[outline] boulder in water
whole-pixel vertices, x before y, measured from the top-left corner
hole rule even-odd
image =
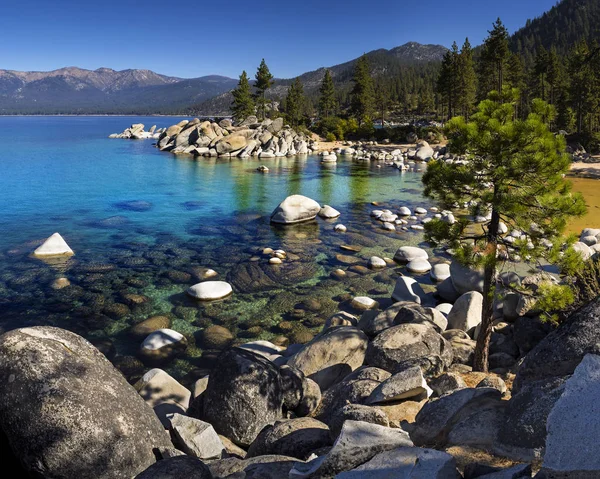
[[[293,224],[314,219],[321,210],[319,203],[302,195],[293,195],[286,198],[273,212],[271,216],[271,222],[281,224]]]
[[[73,251],[59,233],[53,233],[46,241],[33,252],[34,256],[41,257],[64,256],[70,256],[75,255]]]

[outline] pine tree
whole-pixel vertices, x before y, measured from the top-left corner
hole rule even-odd
[[[447,125],[446,134],[450,139],[449,147],[452,152],[467,156],[468,164],[431,161],[423,178],[425,195],[439,201],[442,206],[447,208],[457,204],[470,204],[474,213],[492,213],[489,221],[480,232],[469,229],[469,220],[460,220],[453,225],[435,219],[426,225],[428,239],[437,243],[445,243],[454,249],[456,260],[466,265],[483,269],[483,310],[481,327],[475,351],[474,370],[487,372],[489,346],[492,328],[496,274],[501,265],[498,255],[500,221],[509,228],[527,232],[528,238],[512,245],[523,255],[533,260],[543,257],[553,260],[559,259],[559,235],[565,229],[567,219],[585,214],[585,205],[581,196],[570,192],[570,184],[563,178],[571,162],[565,151],[566,144],[563,136],[556,136],[548,129],[547,121],[554,108],[539,100],[531,104],[532,111],[525,120],[515,119],[514,112],[519,92],[506,88],[503,94],[493,93],[479,105],[470,122],[461,117],[452,119]],[[556,245],[549,253],[545,241],[555,239]]]
[[[499,17],[494,24],[482,47],[481,56],[479,64],[479,98],[483,99],[492,91],[496,91],[501,92],[503,88],[505,71],[510,56],[508,32]]]
[[[350,108],[352,116],[358,121],[359,125],[368,124],[372,121],[374,108],[374,91],[373,80],[371,76],[369,62],[365,54],[357,60],[355,68],[353,81],[354,85],[350,94],[351,98],[351,104]]]
[[[267,103],[266,96],[266,91],[272,86],[274,77],[270,72],[268,67],[264,59],[262,59],[255,76],[256,82],[254,85],[257,91],[256,97],[257,99],[258,111],[260,119],[264,120],[266,116],[266,107]]]
[[[437,83],[437,90],[441,95],[447,106],[447,115],[448,119],[452,118],[455,114],[456,102],[456,98],[459,79],[457,74],[458,72],[458,47],[455,41],[451,50],[448,50],[444,55]]]
[[[543,100],[546,100],[546,90],[547,76],[549,69],[549,55],[546,49],[542,46],[539,50],[536,56],[534,68],[534,72],[536,79],[535,95]]]
[[[292,126],[297,126],[300,124],[305,108],[305,100],[303,86],[299,78],[296,78],[288,90],[285,103],[285,109],[288,120]]]
[[[331,115],[334,115],[337,108],[336,91],[330,71],[326,69],[320,89],[319,110],[321,118],[327,118]]]
[[[255,113],[255,105],[252,97],[251,88],[246,71],[243,71],[239,78],[238,87],[232,91],[233,98],[232,109],[233,116],[235,120],[240,121]]]
[[[474,106],[476,98],[477,79],[475,70],[475,66],[473,58],[472,48],[468,39],[466,38],[458,57],[459,64],[458,69],[459,74],[458,89],[456,108],[460,111],[462,115],[468,118],[471,111]]]

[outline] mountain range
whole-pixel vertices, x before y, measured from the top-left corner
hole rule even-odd
[[[24,72],[0,70],[0,114],[191,114],[206,115],[227,113],[231,102],[231,90],[237,85],[237,79],[214,75],[188,79],[162,75],[149,70],[130,70],[116,71],[106,67],[88,71],[74,66],[47,72]],[[562,55],[579,40],[600,40],[600,0],[562,0],[545,14],[528,22],[511,37],[511,49],[521,54],[527,67],[532,64],[536,52],[542,45],[546,48],[555,47]],[[381,49],[367,53],[373,75],[377,78],[397,78],[397,84],[409,84],[414,89],[422,89],[422,84],[434,83],[440,62],[447,49],[440,45],[426,45],[411,42],[389,50]],[[338,91],[345,96],[350,88],[356,58],[347,62],[329,67]],[[321,68],[299,76],[309,97],[315,97],[325,70]],[[278,79],[270,91],[271,98],[283,97],[292,79]]]
[[[100,68],[96,70],[87,70],[75,67],[69,67],[47,72],[22,72],[6,70],[0,70],[0,114],[111,114],[177,113],[183,111],[192,104],[201,102],[236,87],[237,81],[230,78],[214,75],[191,79],[185,79],[161,75],[149,70],[136,70],[132,69],[117,71],[107,68]]]

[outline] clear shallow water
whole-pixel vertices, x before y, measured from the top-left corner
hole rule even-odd
[[[241,341],[251,338],[272,338],[284,332],[292,340],[304,340],[333,312],[346,306],[348,296],[365,293],[384,301],[393,287],[394,270],[368,274],[353,273],[343,282],[330,280],[330,271],[350,268],[349,258],[336,258],[342,243],[363,246],[353,261],[362,266],[372,254],[392,256],[397,246],[419,242],[419,236],[412,233],[386,233],[369,216],[372,200],[392,209],[402,205],[428,206],[421,196],[420,173],[401,173],[391,168],[342,158],[332,167],[323,167],[316,156],[275,159],[191,159],[157,151],[150,140],[135,141],[106,138],[135,122],[162,127],[177,123],[181,118],[151,117],[0,117],[0,135],[3,146],[0,156],[0,328],[6,329],[33,324],[52,324],[73,330],[95,341],[111,341],[120,356],[132,356],[140,342],[128,334],[130,326],[155,314],[169,315],[174,328],[187,335],[190,345],[187,354],[169,366],[179,376],[198,368],[209,355],[201,343],[201,330],[212,323],[225,326]],[[269,225],[269,215],[279,202],[290,194],[302,194],[342,211],[341,219],[282,228]],[[235,285],[236,292],[232,298],[213,304],[196,304],[185,297],[184,290],[195,281],[193,268],[210,267]],[[67,263],[50,265],[28,256],[38,243],[58,230],[77,254]],[[268,247],[285,249],[292,257],[280,268],[267,265],[265,257],[255,261],[256,249]],[[57,292],[49,287],[53,279],[65,275],[73,285]],[[337,221],[347,225],[349,233],[343,236],[332,231]],[[292,322],[293,332],[277,326],[282,321]],[[255,170],[262,163],[271,170],[263,175]],[[307,300],[317,301],[319,305],[301,306]],[[305,312],[290,314],[300,305]]]

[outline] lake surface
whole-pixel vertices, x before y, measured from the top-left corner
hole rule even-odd
[[[153,315],[165,315],[172,320],[172,328],[185,334],[190,344],[186,354],[165,368],[180,377],[198,370],[215,355],[201,345],[202,329],[214,323],[231,330],[236,340],[272,339],[283,334],[293,341],[306,341],[331,313],[346,307],[350,296],[366,294],[384,302],[389,297],[397,273],[392,268],[367,274],[362,268],[372,254],[391,257],[399,245],[419,243],[421,236],[410,232],[386,232],[369,215],[373,200],[388,208],[430,206],[421,195],[421,173],[400,171],[342,157],[335,166],[324,167],[316,156],[269,159],[194,159],[157,151],[150,140],[137,141],[106,138],[134,123],[166,127],[182,119],[166,117],[0,117],[0,191],[0,328],[5,330],[28,325],[54,325],[70,329],[107,348],[112,347],[137,375],[141,366],[134,358],[139,342],[128,333],[131,326]],[[317,221],[290,227],[272,227],[268,215],[290,194],[304,194],[343,213],[337,221]],[[221,302],[197,304],[184,295],[202,267],[212,268],[234,285],[235,295]],[[77,254],[68,262],[48,263],[29,257],[37,245],[54,232],[59,232]],[[268,247],[285,250],[290,256],[281,267],[273,266],[256,250]],[[354,270],[342,282],[331,278],[330,273],[339,268],[350,270],[354,262]],[[54,279],[65,276],[72,285],[57,291],[50,287]],[[359,253],[344,252],[340,247],[343,243],[362,247]],[[333,228],[338,222],[347,225],[348,234],[334,233]],[[271,170],[265,175],[255,170],[262,163]]]

